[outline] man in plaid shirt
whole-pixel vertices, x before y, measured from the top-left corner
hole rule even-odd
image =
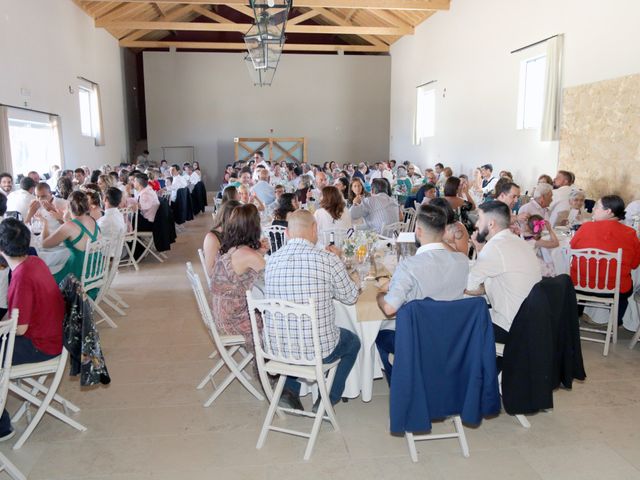
[[[329,246],[324,251],[315,246],[318,239],[317,225],[313,216],[309,211],[299,210],[289,215],[287,231],[288,243],[270,256],[265,269],[265,298],[276,298],[304,305],[312,297],[315,303],[321,350],[324,364],[340,359],[330,394],[331,404],[336,404],[340,399],[348,376],[357,357],[360,347],[360,341],[353,332],[336,326],[335,317],[334,299],[346,304],[354,304],[358,297],[358,287],[349,276],[344,265],[336,254],[340,252],[333,246]],[[295,378],[289,377],[286,382],[282,397],[282,402],[293,408],[302,409],[299,397],[300,385]],[[304,341],[309,349],[313,348],[311,329],[309,324],[303,331]]]

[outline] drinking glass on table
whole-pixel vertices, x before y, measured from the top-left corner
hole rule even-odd
[[[34,236],[34,246],[39,246],[42,244],[42,240],[41,235],[43,231],[44,226],[42,220],[36,217],[31,218],[30,228],[31,232]]]

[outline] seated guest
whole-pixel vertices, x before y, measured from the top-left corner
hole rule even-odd
[[[548,183],[538,183],[535,188],[533,194],[533,198],[519,209],[519,215],[538,215],[542,217],[546,220],[549,220],[549,210],[548,208],[552,200],[553,188]]]
[[[148,176],[144,174],[140,173],[135,175],[134,180],[134,187],[137,193],[138,201],[138,231],[153,231],[153,223],[160,204],[157,194],[148,184]]]
[[[369,193],[365,189],[364,181],[358,177],[354,176],[351,181],[349,186],[348,201],[348,205],[352,206],[355,198],[360,196],[360,200],[365,197],[369,197]]]
[[[13,190],[13,179],[11,174],[5,172],[0,174],[0,193],[6,196],[10,194]]]
[[[254,204],[260,213],[265,210],[265,206],[263,202],[253,193],[250,190],[246,185],[242,184],[237,188],[239,201],[243,204]]]
[[[385,315],[392,316],[407,302],[428,298],[445,301],[462,299],[466,287],[469,269],[467,256],[450,250],[443,243],[447,219],[443,209],[430,205],[420,206],[417,216],[415,233],[417,241],[420,245],[415,256],[403,259],[398,265],[387,288],[382,288],[377,297],[378,305]],[[388,359],[390,353],[394,353],[395,322],[384,322],[376,339],[376,345],[383,363],[387,379],[390,383],[392,367]]]
[[[432,199],[437,198],[437,190],[435,184],[428,182],[419,188],[416,193],[415,200],[418,204],[423,205],[428,204]],[[408,206],[413,208],[413,205]]]
[[[156,192],[160,191],[161,190],[161,186],[159,180],[157,179],[157,175],[156,170],[150,169],[147,172],[149,179],[148,183],[151,188]]]
[[[320,237],[319,247],[324,247],[323,237],[322,239],[323,232],[339,229],[346,230],[352,227],[352,222],[350,213],[346,206],[342,195],[335,186],[326,186],[322,192],[322,199],[320,203],[320,208],[314,212],[314,216]]]
[[[506,343],[511,325],[523,301],[529,294],[534,285],[541,280],[540,265],[531,247],[522,239],[512,233],[509,229],[511,218],[509,207],[505,203],[497,201],[488,201],[479,206],[479,218],[477,224],[477,230],[472,237],[472,241],[478,253],[477,259],[470,271],[466,293],[470,295],[481,295],[485,293],[492,307],[490,311],[493,324],[495,340],[500,343]]]
[[[275,194],[274,189],[269,182],[269,171],[265,168],[261,168],[258,174],[258,182],[252,187],[251,192],[265,205],[270,205],[275,199]]]
[[[101,218],[103,213],[101,203],[101,198],[98,186],[95,184],[87,183],[79,189],[84,192],[87,196],[89,204],[89,215],[96,221]]]
[[[350,210],[352,219],[364,218],[368,227],[376,232],[381,233],[386,225],[400,221],[399,208],[397,202],[386,193],[388,186],[388,182],[384,179],[373,179],[372,186],[372,195],[368,198],[358,197],[354,198],[354,203]]]
[[[0,224],[0,253],[4,258],[12,272],[12,276],[7,295],[9,312],[14,309],[20,310],[13,353],[13,365],[42,362],[58,356],[62,351],[63,332],[62,325],[65,313],[65,305],[62,295],[47,266],[40,258],[28,255],[30,240],[30,232],[24,224],[9,217]],[[4,410],[0,419],[0,441],[7,440],[14,435],[8,412]]]
[[[254,283],[261,275],[265,265],[264,256],[265,250],[262,246],[260,238],[261,232],[259,213],[254,205],[248,204],[234,207],[225,226],[219,256],[213,267],[211,278],[211,296],[210,300],[211,310],[217,327],[221,334],[228,335],[242,335],[245,340],[245,347],[247,351],[255,355],[255,351],[250,319],[246,301],[246,291],[252,289]],[[254,372],[258,378],[254,361]]]
[[[289,214],[301,208],[294,193],[283,193],[280,197],[277,208],[273,212],[274,219],[273,220],[272,225],[277,225],[286,227],[288,224],[287,219],[288,221]]]
[[[122,191],[115,187],[111,187],[106,190],[104,197],[104,215],[96,220],[103,237],[112,241],[112,251],[111,256],[119,259],[121,252],[114,251],[118,247],[115,242],[118,238],[126,234],[127,227],[124,217],[118,208],[122,200]]]
[[[112,187],[116,187],[116,181],[114,181],[114,177],[109,174],[101,174],[98,178],[97,184],[100,191],[104,194],[108,188]]]
[[[395,187],[398,194],[401,202],[408,196],[411,194],[412,188],[413,186],[411,181],[408,177],[406,168],[403,166],[397,167],[397,177]]]
[[[346,177],[342,176],[337,178],[336,178],[334,182],[334,187],[337,188],[345,203],[348,198],[349,181]]]
[[[64,200],[68,200],[69,196],[73,191],[73,185],[71,180],[68,177],[64,176],[58,180],[55,194],[56,198],[59,198]]]
[[[285,300],[305,305],[313,297],[316,309],[321,351],[323,362],[328,363],[340,360],[332,387],[329,395],[332,405],[337,404],[342,395],[346,380],[356,360],[360,347],[360,341],[355,334],[336,325],[334,299],[346,304],[354,304],[358,296],[358,287],[350,278],[344,265],[336,254],[338,250],[333,246],[323,250],[316,247],[318,236],[317,225],[310,211],[298,210],[290,215],[287,231],[288,243],[270,256],[265,271],[265,297]],[[291,408],[303,409],[299,397],[300,385],[295,378],[288,376],[280,403]],[[313,348],[310,328],[304,328],[305,337],[304,342],[309,349]],[[314,408],[320,403],[317,401]]]
[[[239,201],[239,196],[238,192],[237,187],[231,185],[224,188],[221,198],[221,203],[225,203],[227,201],[231,200],[235,201]]]
[[[64,221],[64,215],[67,208],[68,202],[62,199],[53,197],[48,183],[41,182],[36,186],[35,193],[36,199],[31,202],[27,215],[24,219],[24,223],[28,224],[34,216],[40,218],[49,223],[49,230],[54,232]]]
[[[569,192],[568,200],[562,200],[556,203],[550,215],[550,222],[553,227],[558,226],[571,226],[577,224],[581,224],[588,219],[588,213],[584,210],[584,206],[586,198],[584,191],[575,189]]]
[[[20,213],[22,219],[26,218],[31,204],[36,198],[34,194],[36,185],[35,181],[29,177],[23,177],[20,181],[20,188],[10,193],[7,197],[7,211],[11,212],[15,211]]]
[[[171,192],[170,201],[175,202],[178,190],[182,188],[188,188],[189,184],[188,179],[180,174],[180,170],[178,164],[171,165],[170,172],[171,182],[166,185],[166,190]]]
[[[464,224],[456,219],[454,210],[451,207],[450,203],[444,198],[437,198],[430,201],[428,205],[431,205],[438,208],[441,208],[445,214],[446,222],[446,226],[443,238],[443,243],[450,247],[453,251],[461,253],[467,256],[469,251],[469,234]]]
[[[236,207],[242,204],[234,200],[229,200],[221,205],[217,211],[212,228],[205,236],[203,247],[203,251],[205,259],[206,274],[210,278],[222,244],[224,228],[232,212]]]
[[[467,183],[460,180],[460,178],[453,176],[449,176],[443,186],[443,195],[453,209],[456,221],[462,222],[468,231],[473,231],[473,222],[468,218],[468,213],[476,208],[473,199],[469,193]],[[447,169],[450,167],[445,167],[442,175],[446,175]]]
[[[575,175],[571,172],[563,170],[559,170],[553,182],[553,189],[552,201],[549,207],[551,213],[559,203],[568,201],[570,193],[575,189],[573,185],[575,180]]]
[[[552,177],[546,174],[543,174],[538,177],[538,184],[543,183],[547,184],[553,187],[554,183]]]
[[[312,191],[311,195],[315,200],[319,202],[322,196],[322,189],[329,185],[328,178],[324,171],[318,170],[315,175],[314,182],[315,187]]]
[[[496,183],[498,182],[499,178],[493,175],[493,168],[492,164],[486,164],[476,169],[476,178],[474,188],[477,192],[482,194],[485,199],[494,191]]]
[[[274,211],[276,210],[278,206],[279,200],[284,192],[285,194],[285,189],[283,185],[279,184],[274,187],[274,201],[268,205],[267,206],[267,210],[269,214],[273,216]]]
[[[497,183],[495,192],[496,200],[505,203],[509,208],[511,212],[513,212],[520,195],[520,187],[512,181],[506,177],[502,177]],[[501,180],[505,179],[505,181]]]
[[[308,197],[311,193],[311,181],[309,177],[304,175],[298,177],[297,187],[295,193],[297,199],[300,204],[306,204],[308,200]]]
[[[78,187],[83,185],[88,182],[89,178],[87,177],[87,173],[84,168],[80,167],[74,170],[74,177],[73,182],[75,187],[78,188]]]
[[[593,248],[615,253],[618,249],[622,248],[622,259],[618,313],[618,325],[622,325],[622,320],[627,309],[629,297],[633,294],[633,284],[631,272],[640,265],[640,242],[634,229],[623,224],[625,213],[624,201],[618,195],[606,195],[596,202],[593,212],[593,222],[587,222],[582,225],[571,240],[571,249]],[[596,285],[601,288],[611,288],[615,286],[616,268],[599,268],[599,278],[595,278],[595,268],[587,269],[581,267],[581,274],[590,276],[586,278],[577,279],[577,266],[574,261],[571,266],[571,276],[576,289],[585,282],[592,287]],[[584,307],[579,307],[581,314]]]
[[[554,264],[548,249],[558,248],[559,241],[554,231],[549,222],[545,220],[539,215],[530,215],[527,221],[525,229],[522,235],[522,239],[534,245],[534,251],[540,263],[541,269],[541,273],[543,277],[552,277],[556,275]],[[542,238],[545,229],[549,238]]]
[[[64,266],[54,277],[57,283],[61,282],[67,274],[73,274],[77,279],[81,278],[86,248],[89,242],[96,241],[100,235],[100,230],[96,222],[89,214],[89,205],[87,196],[82,191],[74,191],[69,198],[69,208],[71,220],[66,222],[51,234],[45,221],[42,234],[43,239],[42,244],[43,248],[50,248],[63,243],[70,250],[70,256]],[[94,289],[86,293],[94,299],[98,292]]]

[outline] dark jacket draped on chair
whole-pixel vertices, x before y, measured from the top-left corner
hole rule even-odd
[[[175,242],[177,235],[176,236],[175,224],[172,209],[171,209],[167,200],[161,197],[159,206],[153,224],[153,230],[154,246],[158,252],[162,252],[170,250],[171,244]]]
[[[69,273],[60,284],[61,291],[65,301],[65,315],[63,323],[63,339],[64,347],[68,350],[70,358],[70,375],[74,376],[80,374],[80,386],[88,386],[98,384],[109,384],[110,380],[100,342],[98,330],[94,322],[91,305],[86,299],[81,284],[73,275]]]

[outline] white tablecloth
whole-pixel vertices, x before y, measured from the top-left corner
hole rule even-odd
[[[51,248],[41,248],[37,249],[38,256],[47,264],[52,274],[56,274],[62,269],[70,255],[70,250],[63,246],[58,246]]]
[[[570,237],[558,234],[560,245],[559,247],[551,250],[551,255],[554,265],[556,274],[569,273],[570,253]],[[640,314],[637,304],[632,296],[629,300],[629,304],[627,309],[623,318],[623,325],[625,329],[635,332],[640,324]],[[604,309],[598,308],[587,307],[584,312],[590,316],[593,321],[597,323],[604,324],[608,323],[608,311]],[[640,268],[632,270],[632,277],[634,293],[640,291]]]

